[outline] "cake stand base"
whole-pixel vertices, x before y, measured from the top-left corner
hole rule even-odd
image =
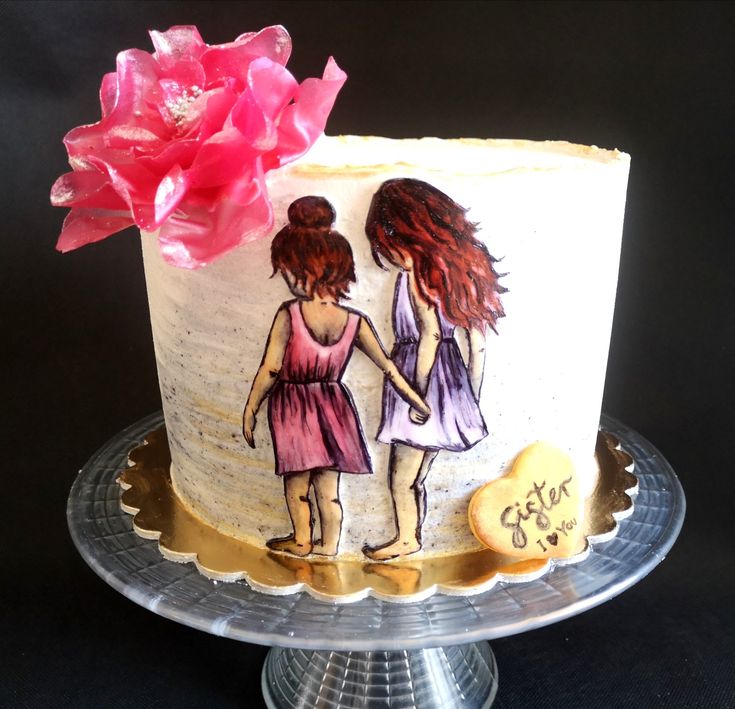
[[[600,426],[620,440],[624,450],[633,456],[639,487],[634,514],[620,522],[617,535],[605,543],[593,544],[592,553],[581,563],[558,566],[541,578],[529,582],[498,584],[493,590],[474,596],[437,594],[418,602],[396,603],[369,597],[351,604],[325,603],[304,593],[276,596],[257,592],[242,582],[222,583],[203,577],[192,564],[179,564],[162,558],[157,543],[140,538],[132,529],[132,519],[120,506],[119,472],[127,465],[128,452],[162,422],[160,412],[140,421],[111,439],[83,468],[71,489],[67,511],[70,532],[79,552],[100,577],[131,600],[166,618],[219,636],[272,646],[263,671],[263,693],[269,708],[382,707],[386,708],[490,707],[497,691],[497,667],[486,640],[524,632],[569,618],[609,600],[642,579],[664,559],[680,531],[685,513],[685,497],[674,472],[660,453],[636,431],[604,415]]]
[[[428,709],[451,708],[484,709],[492,705],[498,686],[497,664],[488,642],[419,650],[353,652],[313,651],[276,647],[269,650],[262,674],[262,690],[268,709],[289,709],[299,707],[313,707],[343,709],[358,707],[389,707],[393,709]]]

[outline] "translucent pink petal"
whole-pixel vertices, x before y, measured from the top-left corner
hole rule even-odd
[[[66,133],[64,142],[70,156],[95,154],[109,147],[122,148],[144,145],[154,147],[169,132],[157,111],[149,102],[159,96],[157,69],[154,61],[150,55],[140,50],[128,50],[119,54],[117,58],[118,72],[104,75],[100,91],[103,118],[94,124],[80,126]]]
[[[178,219],[174,216],[169,218],[159,231],[159,242],[164,259],[175,266],[191,269],[203,267],[234,248],[264,236],[272,229],[273,219],[272,207],[266,191],[264,173],[256,166],[256,171],[234,184],[223,193],[214,210],[193,208],[187,211],[188,219]],[[248,199],[241,203],[244,196]]]
[[[155,50],[154,56],[164,71],[168,71],[175,67],[177,63],[189,58],[198,59],[207,47],[195,26],[174,26],[163,32],[152,30],[149,34]]]
[[[57,179],[51,189],[51,206],[69,207],[95,193],[108,183],[106,176],[100,172],[90,171],[86,172],[73,172],[64,174]]]
[[[195,208],[202,208],[211,211],[216,204],[221,195],[222,189],[220,185],[215,187],[201,188],[190,188],[186,196],[185,203],[180,206],[180,210],[192,210]]]
[[[165,175],[175,164],[184,169],[188,169],[194,161],[201,141],[197,138],[179,140],[175,142],[166,144],[162,149],[141,156],[136,159],[137,164],[149,170],[156,175]]]
[[[133,225],[133,221],[128,214],[98,209],[73,209],[65,219],[61,234],[57,242],[56,248],[61,252],[65,253],[85,245],[99,241],[114,233]]]
[[[101,159],[94,157],[89,157],[90,163],[96,168],[106,174],[113,189],[126,203],[134,221],[141,229],[152,230],[156,228],[155,215],[155,195],[160,181],[160,177],[136,162],[110,164]]]
[[[242,176],[254,162],[258,155],[248,140],[235,128],[228,128],[214,135],[203,144],[189,172],[193,187],[202,188],[223,185]]]
[[[151,55],[141,50],[131,49],[118,53],[117,60],[118,100],[117,110],[128,117],[136,111],[149,111],[151,102],[155,100],[158,94],[159,68]]]
[[[105,128],[101,122],[96,124],[79,126],[69,131],[65,136],[63,140],[70,158],[77,156],[84,156],[88,154],[103,151],[105,148]]]
[[[102,118],[106,117],[114,109],[117,99],[117,75],[113,72],[104,75],[100,87],[100,101]]]
[[[171,216],[160,229],[159,236],[159,243],[163,257],[170,264],[180,268],[195,269],[208,265],[226,253],[248,242],[264,237],[271,230],[273,221],[271,205],[266,195],[260,193],[258,197],[248,208],[226,200],[218,203],[216,215],[222,214],[225,219],[214,221],[211,210],[193,209],[187,213],[187,219]]]
[[[105,143],[107,147],[119,149],[131,149],[136,148],[142,151],[148,151],[162,147],[165,143],[165,139],[161,134],[160,129],[154,132],[149,126],[143,125],[131,125],[124,123],[110,126],[105,133]]]
[[[243,85],[247,82],[247,73],[250,62],[259,57],[265,57],[283,65],[287,62],[291,51],[291,40],[284,27],[273,26],[264,29],[252,37],[226,44],[210,46],[201,58],[201,64],[205,71],[207,79],[207,85],[221,83],[224,78],[232,77],[241,81]]]
[[[295,102],[284,109],[279,124],[279,135],[278,146],[268,158],[281,166],[303,155],[323,132],[326,121],[339,91],[346,80],[346,75],[338,66],[331,56],[327,63],[322,79],[308,78],[300,85]]]
[[[235,40],[234,43],[240,43],[245,42],[250,40],[256,36],[257,32],[248,32],[240,34]]]
[[[248,176],[230,184],[226,187],[224,198],[233,203],[240,206],[248,206],[261,200],[266,193],[263,186],[258,180]]]
[[[90,207],[115,210],[124,210],[127,205],[112,188],[106,176],[98,171],[84,171],[67,173],[58,178],[51,189],[51,202],[53,206],[64,207]]]
[[[160,182],[155,195],[155,217],[156,225],[160,226],[170,215],[174,211],[181,201],[189,188],[190,181],[185,171],[182,170],[180,166],[174,165],[169,172]]]
[[[203,90],[206,78],[203,68],[197,59],[186,59],[178,62],[172,67],[168,71],[162,72],[165,78],[175,81],[186,87],[196,87]]]
[[[156,107],[160,102],[160,94],[158,68],[152,56],[144,51],[132,49],[120,53],[117,58],[117,102],[110,114],[98,124],[109,135],[114,134],[115,145],[122,148],[125,144],[132,146],[140,139],[149,145],[154,143],[154,136],[164,141],[170,133]]]
[[[258,104],[270,119],[274,120],[292,99],[298,90],[298,83],[286,68],[264,57],[255,60],[251,63],[248,74],[248,86]]]
[[[199,133],[199,137],[203,141],[207,139],[222,129],[239,96],[228,85],[215,90],[217,91],[206,92],[206,106]]]
[[[160,181],[160,176],[152,172],[136,161],[129,159],[125,161],[119,160],[114,162],[108,161],[99,156],[89,156],[89,164],[105,175],[108,181],[119,195],[129,203],[131,194],[150,194],[152,198]]]
[[[263,29],[251,36],[242,35],[237,39],[235,43],[246,43],[252,55],[258,57],[266,57],[284,66],[290,57],[292,49],[292,42],[289,34],[283,26],[275,25]]]
[[[231,113],[231,122],[248,145],[257,153],[262,153],[273,149],[277,143],[278,135],[276,125],[265,113],[254,97],[251,91],[245,91],[239,98]]]

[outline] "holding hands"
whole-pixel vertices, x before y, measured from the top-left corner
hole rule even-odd
[[[413,406],[409,409],[409,418],[411,422],[417,425],[422,425],[427,422],[431,415],[431,409],[424,403],[424,407],[420,409]]]

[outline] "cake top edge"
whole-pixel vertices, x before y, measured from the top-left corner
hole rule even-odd
[[[624,152],[557,140],[537,141],[519,139],[441,138],[433,137],[409,138],[390,138],[368,135],[364,136],[346,135],[329,136],[323,135],[308,154],[286,169],[288,173],[314,173],[327,174],[333,170],[356,172],[382,172],[394,169],[406,170],[417,169],[430,171],[437,170],[480,175],[521,170],[548,170],[579,167],[608,166],[629,170],[630,156]]]
[[[540,140],[505,138],[485,138],[467,137],[441,138],[433,136],[394,138],[372,135],[339,134],[334,136],[323,135],[316,145],[326,141],[338,142],[347,145],[370,142],[371,145],[378,141],[393,145],[411,143],[427,144],[432,143],[459,145],[475,148],[531,149],[566,152],[570,151],[579,152],[586,155],[614,158],[630,158],[629,154],[616,148],[612,149],[602,148],[598,146],[581,144],[563,140]]]

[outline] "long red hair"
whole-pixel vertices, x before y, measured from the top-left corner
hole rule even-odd
[[[450,323],[460,327],[484,330],[488,326],[495,331],[497,320],[505,315],[499,295],[508,291],[498,283],[500,276],[492,266],[497,261],[476,237],[477,225],[466,218],[467,210],[438,189],[423,181],[407,178],[399,178],[385,181],[373,196],[365,228],[376,263],[384,268],[383,258],[399,268],[408,255],[413,262],[413,270],[420,295],[428,303],[435,305]]]
[[[287,269],[299,282],[310,284],[313,294],[317,296],[329,295],[338,299],[346,298],[350,284],[356,282],[353,254],[347,238],[331,228],[337,216],[330,202],[323,197],[307,196],[295,200],[289,207],[288,212],[289,223],[276,234],[271,245],[271,260],[274,274]]]

